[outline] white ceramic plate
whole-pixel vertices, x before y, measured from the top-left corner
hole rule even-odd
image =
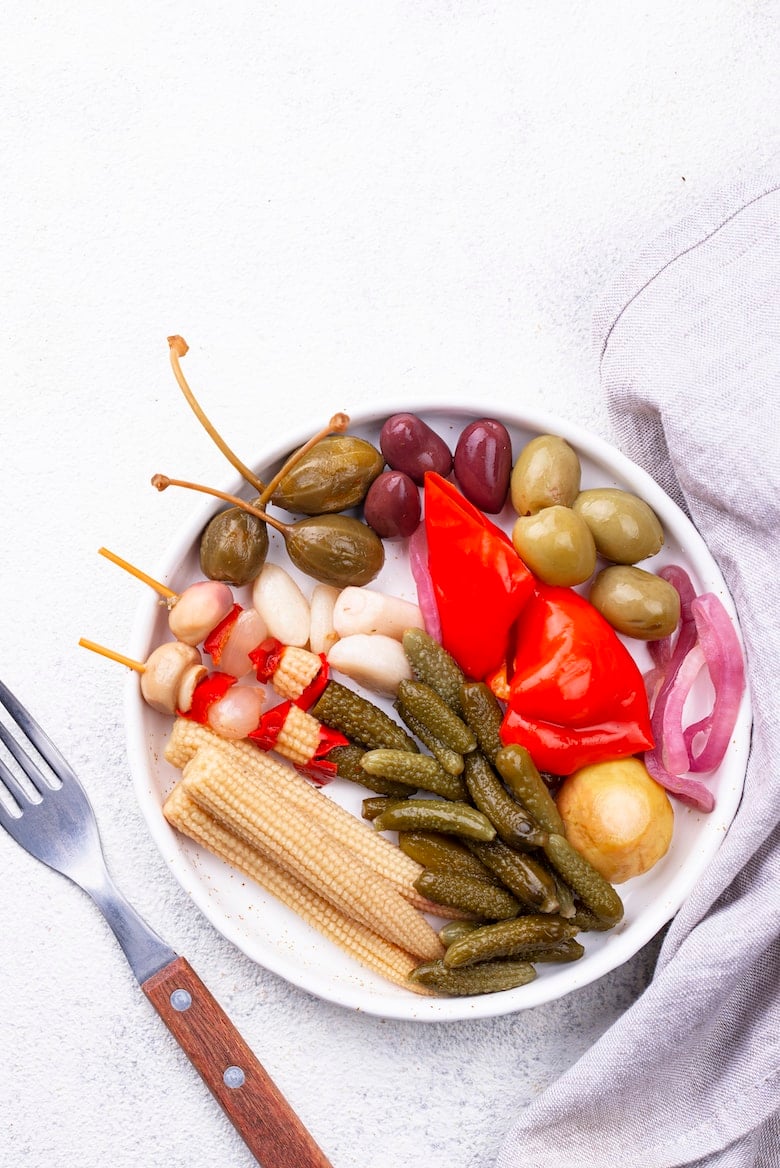
[[[252,883],[171,829],[161,813],[162,804],[178,775],[162,758],[170,722],[142,702],[135,674],[128,681],[126,719],[130,762],[139,801],[153,836],[179,882],[214,926],[251,958],[308,992],[349,1008],[384,1017],[420,1021],[451,1020],[505,1014],[554,1000],[612,971],[638,952],[678,910],[720,845],[740,800],[749,744],[750,714],[746,696],[726,758],[710,783],[718,801],[711,815],[700,814],[675,801],[675,829],[668,855],[650,872],[620,886],[626,917],[612,932],[583,935],[586,953],[580,961],[563,965],[540,965],[537,979],[529,985],[501,993],[463,998],[425,998],[388,983],[356,963]],[[523,444],[538,433],[557,433],[577,448],[583,467],[583,487],[616,486],[636,492],[652,506],[664,526],[666,541],[661,553],[642,565],[653,570],[673,561],[688,570],[697,592],[715,591],[733,616],[734,608],[718,568],[693,525],[646,473],[602,440],[562,420],[543,415],[523,416],[501,412],[495,414],[510,430],[515,458]],[[376,442],[382,421],[393,412],[410,409],[424,417],[453,449],[462,428],[482,413],[394,402],[387,409],[353,417],[349,432]],[[199,578],[198,539],[204,523],[220,506],[215,503],[173,542],[157,576],[177,591]],[[170,639],[165,610],[151,590],[139,608],[131,652],[142,661],[161,640]],[[372,586],[411,600],[417,599],[402,543],[388,542],[385,568]],[[258,461],[258,473],[266,479],[283,457],[310,435],[302,433],[286,435]],[[323,790],[359,816],[364,789],[337,779]],[[272,532],[269,558],[290,567],[281,538]],[[643,671],[650,666],[645,644],[625,641]],[[314,583],[290,569],[309,594]],[[706,692],[693,696],[703,714]],[[501,520],[508,529],[513,519],[509,507]],[[234,483],[231,490],[248,495],[245,485]]]

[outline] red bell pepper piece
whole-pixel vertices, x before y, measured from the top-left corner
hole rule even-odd
[[[511,629],[533,590],[534,578],[514,549],[507,535],[464,497],[453,485],[434,472],[427,472],[424,481],[425,528],[428,547],[428,564],[441,623],[442,643],[470,679],[481,680],[499,668],[505,659]]]
[[[264,683],[269,682],[280,663],[285,646],[280,640],[274,637],[267,637],[248,654],[255,668],[257,680]]]
[[[500,734],[504,743],[519,742],[527,748],[539,769],[564,776],[585,765],[637,753],[650,747],[653,742],[646,691],[640,670],[612,627],[589,602],[571,589],[538,583],[518,620],[515,661],[509,689],[508,706]]]
[[[229,689],[235,684],[237,679],[231,675],[219,672],[215,672],[206,676],[195,688],[190,709],[185,714],[177,710],[178,714],[201,724],[206,724],[210,707],[222,698]]]
[[[242,610],[242,606],[235,603],[230,611],[211,631],[204,642],[204,652],[211,656],[214,664],[218,666],[228,638]]]

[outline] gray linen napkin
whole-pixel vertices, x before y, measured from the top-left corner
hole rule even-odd
[[[779,1168],[780,1152],[780,632],[780,170],[722,193],[654,244],[623,279],[597,317],[601,372],[617,446],[648,470],[691,517],[721,567],[737,607],[746,648],[754,714],[753,736],[742,803],[723,845],[667,931],[652,982],[642,996],[571,1069],[529,1106],[507,1135],[496,1168],[610,1168],[619,1163],[651,1168]]]

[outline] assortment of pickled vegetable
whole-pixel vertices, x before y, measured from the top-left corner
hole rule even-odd
[[[728,743],[744,685],[741,648],[729,618],[714,596],[696,597],[683,569],[638,567],[660,552],[665,533],[646,501],[613,486],[582,489],[579,455],[567,441],[554,434],[537,435],[515,452],[508,429],[496,418],[475,419],[449,444],[422,418],[406,412],[385,419],[374,443],[348,433],[349,419],[338,414],[264,484],[221,442],[193,397],[179,366],[187,344],[170,338],[172,368],[194,411],[257,495],[250,501],[157,474],[158,490],[177,485],[215,494],[229,504],[206,524],[199,546],[203,578],[178,595],[108,552],[166,598],[171,637],[142,664],[85,643],[139,670],[143,697],[156,709],[281,757],[318,786],[337,779],[367,788],[362,815],[418,865],[414,888],[433,913],[456,918],[440,930],[441,954],[411,964],[409,988],[446,995],[496,992],[531,981],[539,963],[574,961],[585,952],[579,934],[617,926],[624,909],[614,885],[645,873],[663,858],[671,843],[674,813],[668,793],[703,811],[714,804],[703,773],[717,769]],[[386,540],[407,548],[417,602],[372,588],[384,565]],[[685,725],[685,701],[698,676],[707,669],[716,693],[708,716]],[[269,558],[269,527],[280,534],[294,572]],[[653,666],[644,677],[626,643],[647,642]],[[234,589],[248,590],[251,603],[240,604]]]

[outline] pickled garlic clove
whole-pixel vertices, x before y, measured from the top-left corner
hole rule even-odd
[[[180,641],[193,646],[199,644],[230,613],[234,602],[231,590],[227,584],[218,581],[206,580],[189,585],[179,596],[171,608],[169,616],[169,626],[172,634]]]
[[[252,599],[254,607],[264,620],[268,631],[267,635],[274,637],[286,645],[304,647],[308,644],[310,632],[310,610],[309,603],[297,583],[289,573],[279,565],[266,562],[253,586]]]
[[[220,656],[219,669],[240,679],[253,670],[253,664],[249,656],[250,651],[256,648],[268,635],[266,624],[262,616],[253,607],[244,610],[239,614],[230,631]]]
[[[310,602],[310,628],[309,647],[314,654],[326,654],[339,638],[334,626],[334,609],[340,593],[339,589],[330,585],[318,584],[313,589]]]
[[[243,685],[234,685],[226,692],[225,696],[209,707],[207,718],[207,723],[214,732],[227,739],[236,740],[245,738],[257,727],[266,699],[266,695],[264,689]]]

